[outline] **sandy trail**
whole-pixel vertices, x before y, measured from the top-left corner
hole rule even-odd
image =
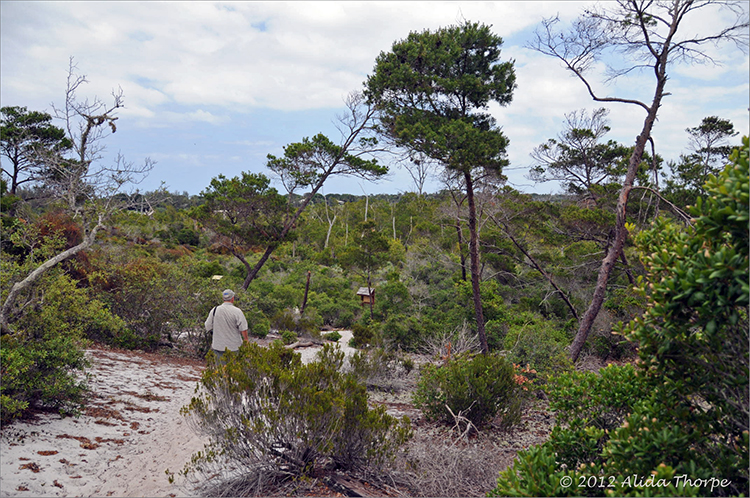
[[[2,430],[0,437],[0,496],[83,496],[162,497],[195,496],[192,492],[193,484],[179,477],[171,485],[165,471],[179,472],[195,452],[202,450],[205,441],[193,432],[179,412],[192,398],[203,367],[202,362],[143,353],[93,349],[86,352],[94,363],[90,369],[93,398],[83,415],[77,418],[42,413],[34,421],[17,421]],[[347,346],[352,333],[344,330],[339,343],[347,355],[355,351]],[[299,348],[305,362],[313,360],[319,347]]]

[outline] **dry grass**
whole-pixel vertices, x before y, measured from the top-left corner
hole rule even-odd
[[[409,495],[417,497],[452,497],[485,496],[488,491],[495,487],[499,472],[511,463],[515,455],[515,451],[498,449],[488,440],[483,441],[471,440],[467,442],[435,439],[434,435],[418,434],[408,445],[407,453],[400,456],[396,464],[405,469],[404,477],[409,490]]]

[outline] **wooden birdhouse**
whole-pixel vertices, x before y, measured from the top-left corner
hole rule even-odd
[[[364,305],[374,304],[375,300],[375,290],[372,288],[364,287],[360,287],[356,294],[361,297],[361,304]]]

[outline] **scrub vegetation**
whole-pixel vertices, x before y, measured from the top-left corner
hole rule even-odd
[[[648,117],[635,145],[607,140],[609,109],[571,110],[559,135],[533,149],[532,179],[560,181],[565,190],[555,195],[524,194],[504,184],[508,139],[488,111],[490,105],[512,105],[516,67],[501,55],[502,40],[488,26],[469,22],[434,31],[414,32],[379,56],[362,92],[350,96],[337,140],[320,134],[286,146],[282,157],[268,156],[268,174],[219,175],[199,194],[131,189],[154,165],[147,158],[138,166],[119,155],[115,166],[101,165],[101,152],[117,121],[124,96],[115,92],[112,102],[77,100],[87,83],[71,59],[65,107],[50,115],[18,107],[2,107],[1,329],[2,379],[0,401],[3,425],[41,410],[78,414],[87,400],[85,349],[92,344],[208,359],[206,369],[185,415],[211,443],[180,472],[183,476],[223,477],[205,492],[229,496],[319,492],[318,482],[349,493],[334,476],[344,472],[374,486],[411,495],[574,496],[748,496],[748,138],[739,139],[731,122],[713,115],[687,129],[683,156],[663,159],[649,136],[663,97],[670,64],[680,57],[700,60],[703,41],[673,37],[682,19],[711,3],[675,2],[669,18],[658,14],[659,5],[622,2],[583,14],[574,35],[556,34],[557,19],[544,21],[534,48],[560,60],[587,86],[594,101],[639,105]],[[651,104],[598,96],[590,87],[586,70],[608,50],[622,59],[627,74],[633,51],[646,50],[645,64],[655,69],[655,98]],[[469,447],[489,434],[512,434],[535,408],[553,415],[556,424],[547,441],[524,450],[488,483],[479,471],[494,459]],[[203,322],[225,288],[233,288],[256,344],[246,344],[223,365],[214,360]],[[410,169],[416,191],[390,195],[321,194],[325,180],[336,174],[378,180],[397,162]],[[411,416],[389,414],[375,396],[405,392]],[[293,347],[305,343],[324,345],[317,361],[303,364]],[[358,354],[347,359],[334,343],[349,329]],[[742,43],[740,20],[712,40]],[[442,179],[442,190],[423,193],[425,174]],[[424,426],[441,433],[441,443],[425,443]],[[658,36],[665,24],[674,29],[667,38]]]

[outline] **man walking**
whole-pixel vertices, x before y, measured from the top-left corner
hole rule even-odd
[[[223,301],[222,305],[215,307],[210,313],[205,323],[206,331],[209,331],[213,329],[212,348],[220,360],[226,349],[236,353],[243,341],[248,342],[248,336],[247,331],[248,327],[247,322],[243,312],[238,308],[234,306],[234,300],[235,294],[232,290],[228,289],[222,292]]]

